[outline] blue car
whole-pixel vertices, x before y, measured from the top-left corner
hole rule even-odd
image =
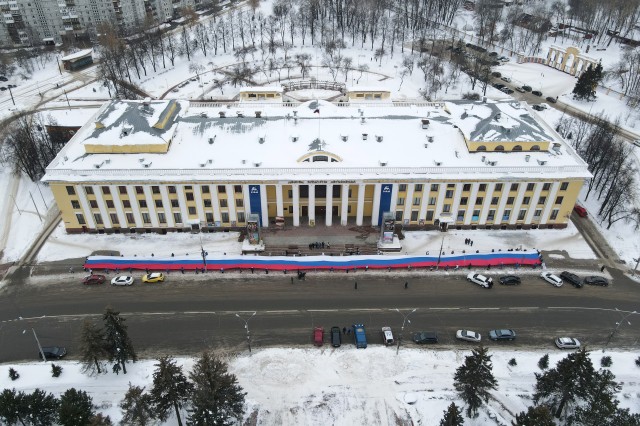
[[[516,337],[516,332],[510,329],[495,329],[497,330],[492,330],[489,332],[489,336],[491,340],[514,340]]]

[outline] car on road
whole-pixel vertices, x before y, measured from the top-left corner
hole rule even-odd
[[[521,93],[523,93],[526,91],[521,87],[516,87],[515,90]]]
[[[508,329],[494,329],[496,330],[491,330],[489,331],[489,335],[490,339],[495,341],[500,340],[508,340],[512,341],[516,338],[516,334],[514,330]]]
[[[315,327],[314,330],[314,345],[318,346],[322,346],[324,342],[324,331],[323,327]]]
[[[11,89],[12,88],[16,88],[17,86],[13,84],[9,84],[8,83],[7,88]]]
[[[546,100],[551,103],[557,103],[557,98],[556,98],[549,96],[545,98],[547,99]]]
[[[7,89],[7,87],[1,86],[0,89],[0,91],[6,91]]]
[[[360,348],[367,349],[367,344],[365,326],[362,324],[354,324],[352,326],[354,338],[354,342],[356,346],[359,350]]]
[[[511,78],[506,76],[502,76],[501,79],[503,81],[507,82],[511,82]]]
[[[65,356],[67,352],[66,348],[57,346],[46,346],[41,348],[43,352],[38,354],[38,358],[42,359],[43,354],[46,359],[59,359]]]
[[[573,209],[580,217],[587,217],[588,215],[586,208],[577,204],[576,204]]]
[[[541,97],[543,95],[541,91],[537,91],[538,90],[530,92],[534,95]]]
[[[582,280],[580,277],[573,273],[567,271],[563,271],[560,275],[560,278],[577,288],[582,288],[583,286]]]
[[[636,140],[635,139],[632,143],[634,146],[639,147],[640,147],[640,139]]]
[[[493,87],[499,90],[500,90],[505,87],[507,86],[504,85],[499,83],[495,83],[494,85],[493,83]]]
[[[94,285],[103,284],[106,279],[105,275],[92,274],[91,275],[85,276],[82,281],[83,284],[88,285]]]
[[[175,92],[179,92],[179,89],[178,88],[174,88],[173,90],[172,88],[172,92],[177,93]]]
[[[493,286],[493,282],[492,278],[479,274],[475,273],[469,273],[467,276],[467,280],[481,286],[481,287],[486,288],[490,288]]]
[[[584,283],[589,285],[608,286],[609,284],[608,280],[605,278],[601,276],[588,276],[584,278]]]
[[[474,331],[466,330],[457,330],[456,335],[457,339],[476,343],[481,341],[481,334]]]
[[[515,91],[507,87],[504,87],[501,91],[507,94],[513,94],[514,92]]]
[[[571,337],[558,337],[555,341],[556,346],[560,349],[578,349],[580,348],[580,344],[579,340]]]
[[[394,337],[391,328],[387,326],[381,328],[383,343],[384,345],[389,346],[394,344]]]
[[[501,276],[499,279],[500,284],[505,285],[517,285],[521,284],[521,280],[520,277],[513,275],[509,275],[505,276]]]
[[[4,76],[0,76],[0,81],[4,82],[8,81],[8,78]]]
[[[129,276],[121,275],[123,276],[118,276],[114,277],[111,281],[111,285],[120,286],[128,286],[132,285],[134,281],[133,277]]]
[[[537,111],[544,111],[545,109],[545,108],[541,106],[536,104],[537,105],[533,105],[532,108],[533,109]]]
[[[151,274],[147,274],[142,277],[142,282],[145,283],[152,283],[163,282],[165,278],[164,274],[162,273],[149,273]]]
[[[499,62],[505,63],[510,61],[510,59],[504,56],[500,56],[502,57],[497,58]]]
[[[336,326],[333,326],[330,330],[330,335],[331,343],[333,347],[340,347],[341,345],[341,331],[340,327]]]
[[[423,332],[418,332],[413,335],[413,341],[418,344],[434,343],[438,343],[438,337],[436,332],[430,331],[421,331]]]
[[[532,87],[527,85],[523,85],[522,88],[523,90],[527,92],[531,92],[532,91]]]
[[[541,278],[556,287],[560,287],[564,284],[563,283],[562,279],[550,272],[542,272],[540,275]]]

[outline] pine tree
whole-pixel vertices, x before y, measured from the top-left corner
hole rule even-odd
[[[58,412],[59,402],[55,396],[40,389],[36,388],[33,393],[26,395],[26,402],[29,408],[29,413],[27,417],[29,419],[29,423],[35,426],[45,426],[53,424],[56,422]]]
[[[60,426],[86,426],[94,416],[93,402],[91,397],[84,391],[79,391],[74,388],[69,388],[60,398],[60,404],[58,414]]]
[[[594,68],[593,65],[589,65],[587,69],[581,74],[577,81],[573,91],[574,98],[580,100],[585,100],[589,101],[596,98],[596,89],[603,77],[603,70],[602,66],[599,62]]]
[[[242,388],[238,385],[236,376],[228,372],[228,365],[211,353],[205,352],[196,363],[189,376],[194,385],[187,423],[189,425],[210,425],[223,426],[235,424],[244,412],[244,400],[246,393],[242,392]]]
[[[113,426],[113,424],[109,416],[105,416],[101,413],[97,413],[90,421],[88,425],[89,426]]]
[[[582,398],[587,402],[576,408],[575,413],[571,418],[578,424],[588,426],[595,426],[607,424],[617,413],[619,401],[615,398],[615,394],[622,388],[614,381],[615,376],[608,370],[595,371],[593,383]]]
[[[14,389],[4,389],[0,394],[0,420],[1,420],[8,425],[18,424],[16,423],[24,424],[23,419],[25,419],[29,412],[29,409],[27,401],[27,396],[22,392],[18,392]]]
[[[105,361],[109,355],[105,343],[104,334],[100,328],[94,323],[87,319],[83,325],[80,343],[80,354],[83,373],[87,373],[91,376],[99,374],[106,373]]]
[[[178,366],[173,358],[167,357],[161,357],[155,365],[156,369],[153,374],[153,387],[150,393],[157,417],[162,421],[166,421],[172,409],[174,410],[179,426],[182,426],[180,411],[186,404],[193,389],[192,385],[182,371],[182,367]]]
[[[479,348],[472,350],[472,354],[466,357],[464,364],[457,369],[454,378],[454,386],[456,390],[467,405],[466,413],[468,417],[476,417],[478,409],[482,404],[483,400],[486,403],[489,397],[489,390],[497,388],[497,382],[492,373],[492,369],[491,356],[488,355],[488,349],[481,346]]]
[[[460,408],[456,406],[456,405],[453,401],[444,412],[444,416],[440,422],[440,426],[461,426],[465,423],[461,414],[462,412]]]
[[[105,331],[105,336],[106,346],[109,356],[109,361],[114,362],[115,360],[114,369],[117,372],[121,368],[124,374],[126,374],[126,364],[129,360],[136,361],[138,360],[127,332],[127,327],[124,318],[120,317],[119,312],[114,311],[111,307],[107,307],[103,316]]]
[[[515,421],[511,423],[514,426],[554,426],[555,424],[553,421],[551,413],[548,407],[542,405],[536,406],[529,407],[526,413],[522,412],[516,415]]]
[[[129,388],[120,404],[123,414],[122,423],[127,425],[136,426],[145,426],[151,424],[156,416],[155,415],[152,406],[151,395],[144,393],[144,387],[135,386],[130,384]]]

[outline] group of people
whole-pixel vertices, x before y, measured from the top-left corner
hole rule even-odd
[[[324,241],[322,242],[314,242],[309,244],[309,248],[310,250],[315,249],[319,249],[330,248],[330,243],[326,242],[326,245]]]
[[[469,239],[471,238],[466,238],[465,241],[465,245],[468,245],[473,246],[473,240]]]

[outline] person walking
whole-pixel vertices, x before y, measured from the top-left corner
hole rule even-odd
[[[347,328],[345,327],[343,327],[343,335],[346,335],[347,333]]]
[[[356,291],[358,289],[358,285],[357,281],[355,281],[354,288]]]
[[[408,289],[408,281],[405,281],[404,288],[407,289]]]

